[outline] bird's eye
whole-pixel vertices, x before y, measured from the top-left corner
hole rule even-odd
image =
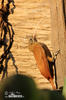
[[[31,45],[33,43],[33,39],[31,37],[29,41],[30,43]]]
[[[30,41],[32,41],[32,38],[30,38]]]

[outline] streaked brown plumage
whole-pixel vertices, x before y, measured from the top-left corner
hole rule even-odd
[[[30,37],[29,46],[29,50],[32,51],[36,60],[36,62],[41,73],[46,79],[50,81],[51,84],[53,89],[57,89],[56,88],[53,81],[53,59],[49,49],[48,48],[45,44],[37,42],[37,41],[36,37],[32,37],[31,39]]]

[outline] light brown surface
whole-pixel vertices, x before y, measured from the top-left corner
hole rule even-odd
[[[14,42],[13,46],[11,50],[16,62],[14,63],[17,65],[19,73],[31,76],[35,81],[36,82],[38,87],[41,88],[50,88],[50,89],[52,88],[48,81],[41,75],[39,70],[37,66],[36,67],[36,62],[34,57],[32,53],[28,50],[27,45],[28,47],[28,38],[26,38],[26,36],[30,36],[34,33],[38,34],[37,35],[37,38],[39,42],[43,42],[43,43],[47,44],[47,45],[51,50],[51,43],[50,38],[51,34],[49,33],[51,33],[50,16],[50,10],[48,0],[15,0],[16,9],[15,10],[14,14],[9,16],[9,20],[12,24],[15,32],[14,41]],[[8,69],[8,75],[15,74],[15,69],[12,63],[12,60],[10,60],[8,64],[9,64]]]
[[[55,2],[55,0],[51,0],[50,5],[51,9],[51,13],[52,25],[52,44],[54,52],[57,52],[55,51],[60,50],[60,52],[57,57],[56,64],[57,79],[58,86],[59,88],[63,86],[64,84],[64,79],[66,76],[66,30],[64,16],[64,14],[63,7],[64,9],[63,4],[64,1],[60,0],[56,0]],[[56,38],[53,38],[54,37]]]

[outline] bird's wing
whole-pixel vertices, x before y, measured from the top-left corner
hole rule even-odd
[[[45,77],[48,79],[52,78],[51,77],[50,71],[47,58],[45,52],[42,47],[39,43],[35,44],[34,43],[33,53],[36,60],[36,62],[40,71],[43,76],[44,74],[44,78]]]

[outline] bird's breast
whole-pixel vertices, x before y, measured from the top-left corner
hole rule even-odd
[[[36,60],[36,62],[40,71],[43,76],[44,74],[44,77],[49,78],[47,77],[51,77],[50,70],[49,72],[49,67],[46,55],[43,49],[40,44],[36,44],[33,48],[33,53]]]

